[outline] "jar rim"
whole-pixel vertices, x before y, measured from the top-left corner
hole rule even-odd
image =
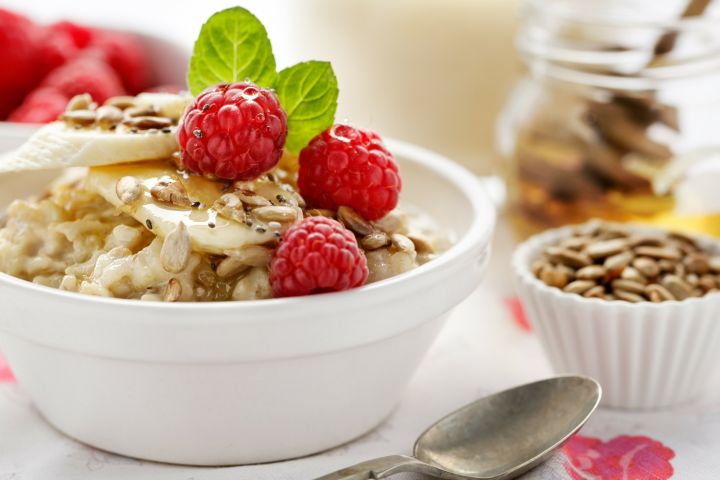
[[[654,89],[658,83],[671,80],[686,79],[720,72],[720,9],[707,11],[707,15],[681,18],[666,11],[663,16],[656,12],[654,17],[638,17],[638,3],[616,4],[626,8],[588,9],[591,0],[584,2],[565,0],[526,0],[523,23],[516,40],[516,47],[532,70],[548,76],[552,76],[576,83],[635,90]],[[655,50],[661,38],[674,36],[668,54],[656,55]],[[679,38],[680,48],[674,45]]]

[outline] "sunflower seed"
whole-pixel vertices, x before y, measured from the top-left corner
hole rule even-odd
[[[650,284],[645,287],[645,290],[648,295],[659,298],[663,301],[671,301],[676,299],[670,291],[663,286],[659,284]]]
[[[272,249],[258,245],[247,245],[235,250],[229,250],[225,252],[228,257],[231,257],[245,265],[248,265],[254,267],[261,267],[266,266],[269,264],[274,252]]]
[[[626,266],[628,266],[633,259],[633,255],[632,252],[627,251],[607,258],[604,263],[604,267],[608,270],[608,273],[614,276],[618,275]]]
[[[563,289],[564,292],[578,294],[582,295],[590,289],[596,286],[595,282],[588,280],[576,280],[566,285]]]
[[[405,252],[415,252],[415,246],[413,242],[407,237],[403,235],[395,233],[390,236],[391,242],[394,247],[400,251]]]
[[[93,110],[96,106],[90,94],[84,93],[85,94],[74,95],[69,101],[66,107],[66,111],[89,110]]]
[[[111,126],[111,125],[115,125],[121,122],[123,117],[122,111],[116,107],[112,106],[102,106],[97,109],[97,113],[96,120],[99,125],[103,128],[107,128]]]
[[[565,248],[555,247],[551,247],[546,250],[546,253],[552,261],[563,264],[569,267],[580,268],[593,264],[591,258],[586,254]]]
[[[163,301],[168,302],[176,302],[181,298],[182,294],[182,286],[179,280],[173,277],[168,281],[163,298]]]
[[[599,265],[589,265],[578,270],[575,275],[578,279],[585,280],[596,280],[602,278],[607,274],[607,270],[603,266]]]
[[[152,116],[138,116],[126,119],[122,122],[126,126],[143,130],[154,128],[159,129],[171,127],[173,123],[170,119],[162,117]]]
[[[319,216],[323,216],[329,218],[335,218],[335,214],[336,213],[331,210],[325,209],[309,209],[305,211],[305,215],[308,217]]]
[[[631,280],[617,279],[613,280],[611,284],[613,291],[620,290],[636,294],[641,295],[645,293],[645,285]]]
[[[583,296],[587,298],[603,298],[605,293],[605,288],[601,285],[596,285],[583,293]]]
[[[131,176],[126,176],[121,178],[120,178],[116,184],[116,194],[122,203],[128,205],[132,204],[140,198],[145,188],[138,178]]]
[[[227,193],[224,194],[216,200],[212,207],[218,214],[224,217],[237,222],[242,223],[245,221],[246,217],[242,202],[236,193]]]
[[[129,96],[117,96],[108,98],[103,105],[112,106],[124,110],[135,106],[135,97]]]
[[[151,194],[154,199],[160,202],[180,207],[191,207],[192,203],[188,196],[184,186],[178,181],[167,178],[163,178],[151,188]]]
[[[91,125],[95,122],[96,118],[96,112],[89,110],[85,109],[83,110],[79,110],[67,111],[61,114],[60,118],[69,124],[77,126],[87,126]]]
[[[661,281],[661,285],[665,287],[677,300],[683,300],[691,296],[692,290],[691,286],[689,285],[683,280],[678,276],[669,274],[664,277]]]
[[[261,206],[263,207],[258,207],[252,210],[253,215],[262,220],[266,221],[289,222],[294,221],[298,219],[298,213],[296,208],[285,206]]]
[[[625,239],[621,238],[599,242],[593,244],[589,244],[585,250],[585,253],[594,259],[606,258],[617,254],[623,251],[627,247],[627,243]]]
[[[353,209],[349,207],[343,206],[339,207],[337,212],[338,218],[346,227],[359,235],[364,236],[368,235],[374,231],[373,226],[363,218]]]
[[[641,274],[638,270],[630,266],[626,266],[623,270],[621,274],[621,279],[632,281],[644,285],[646,285],[648,282],[647,278]]]
[[[385,232],[377,231],[363,237],[359,242],[362,247],[366,250],[375,250],[386,246],[390,243],[390,239]]]
[[[234,192],[243,203],[245,205],[252,207],[271,206],[272,202],[268,199],[250,190],[244,189],[239,189]]]
[[[233,256],[228,256],[217,265],[216,273],[219,278],[224,279],[238,275],[252,268],[251,266],[244,263],[237,257]]]
[[[565,269],[559,268],[547,263],[544,268],[541,270],[539,278],[548,285],[558,288],[564,288],[570,281],[570,277]]]
[[[656,262],[652,259],[647,257],[638,257],[633,260],[632,264],[635,269],[644,276],[648,278],[654,278],[660,274],[660,268]]]
[[[645,298],[640,295],[630,292],[622,290],[614,290],[613,293],[617,299],[618,299],[633,303],[638,303],[646,301]]]
[[[676,248],[668,247],[639,246],[635,248],[635,253],[639,256],[645,256],[658,259],[675,260],[679,260],[681,256],[680,252]]]
[[[183,222],[179,222],[175,230],[166,236],[160,254],[161,263],[164,269],[170,273],[180,273],[188,266],[192,251],[191,241],[186,227]]]

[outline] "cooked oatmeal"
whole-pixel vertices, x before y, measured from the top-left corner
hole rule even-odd
[[[56,182],[42,198],[17,200],[7,208],[4,228],[0,228],[0,271],[42,285],[85,294],[130,299],[165,301],[207,301],[260,299],[273,297],[267,269],[279,237],[271,231],[281,232],[299,218],[281,216],[291,209],[281,210],[267,218],[269,206],[279,203],[278,199],[252,198],[250,189],[258,186],[244,182],[226,188],[226,192],[242,191],[241,197],[252,206],[227,212],[227,205],[215,204],[214,220],[218,225],[213,229],[204,205],[192,204],[190,214],[205,231],[218,229],[236,222],[252,219],[259,229],[267,229],[270,235],[261,237],[262,244],[246,245],[220,254],[191,248],[189,236],[185,228],[178,234],[177,228],[164,237],[156,234],[159,227],[138,214],[138,205],[112,204],[99,194],[92,175]],[[430,260],[448,243],[433,237],[429,221],[419,213],[396,209],[378,222],[367,222],[351,210],[342,208],[339,212],[297,208],[299,217],[321,215],[337,218],[356,234],[367,258],[370,283],[402,273]],[[275,184],[273,189],[259,190],[271,196],[278,187],[286,192],[284,201],[297,196],[292,185],[271,176]],[[149,207],[164,208],[177,215],[186,210],[159,200],[146,191]],[[181,179],[195,198],[198,189],[187,179]],[[187,252],[183,253],[182,242],[187,242]],[[242,211],[243,219],[232,217]]]

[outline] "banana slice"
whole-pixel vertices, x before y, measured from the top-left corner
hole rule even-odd
[[[179,222],[184,223],[190,236],[194,251],[222,255],[247,245],[257,245],[274,241],[282,230],[277,226],[278,222],[263,221],[248,214],[247,223],[236,221],[220,215],[212,206],[225,192],[226,184],[211,181],[199,176],[182,174],[174,169],[165,161],[91,168],[88,173],[86,186],[97,192],[120,210],[130,215],[143,224],[153,233],[164,238],[174,230]],[[150,192],[160,182],[173,182],[181,184],[193,205],[182,207],[158,201]],[[129,204],[123,203],[119,197],[118,181],[126,177],[132,177],[130,181],[140,185],[140,193],[128,196],[125,200],[131,199]],[[258,181],[258,191],[265,189],[264,194],[275,194],[275,191],[287,193],[276,184],[273,190],[267,191],[270,182]]]
[[[167,158],[179,148],[175,136],[176,125],[191,97],[187,95],[181,95],[162,93],[142,93],[132,100],[137,110],[145,108],[155,113],[151,116],[144,116],[132,119],[125,118],[125,123],[114,125],[112,129],[102,128],[95,123],[95,113],[91,111],[77,112],[65,112],[69,114],[89,115],[88,119],[83,119],[87,124],[75,124],[71,121],[57,121],[40,128],[15,152],[0,157],[0,173],[13,171],[49,169],[83,166],[89,167]]]
[[[108,131],[97,128],[87,129],[76,129],[61,122],[54,122],[39,129],[28,141],[12,154],[3,156],[0,165],[0,173],[14,171],[52,169],[80,166],[96,166],[165,158],[169,157],[178,147],[173,128],[169,128],[166,132],[132,131],[128,129],[119,129]]]

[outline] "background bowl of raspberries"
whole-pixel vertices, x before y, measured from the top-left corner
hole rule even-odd
[[[185,83],[185,75],[189,53],[181,47],[161,38],[143,34],[98,28],[69,21],[60,21],[48,24],[39,24],[20,14],[0,8],[0,83],[0,152],[19,146],[38,125],[56,120],[72,96],[83,93],[90,93],[95,101],[101,104],[109,97],[121,95],[134,95],[143,91],[179,91]]]

